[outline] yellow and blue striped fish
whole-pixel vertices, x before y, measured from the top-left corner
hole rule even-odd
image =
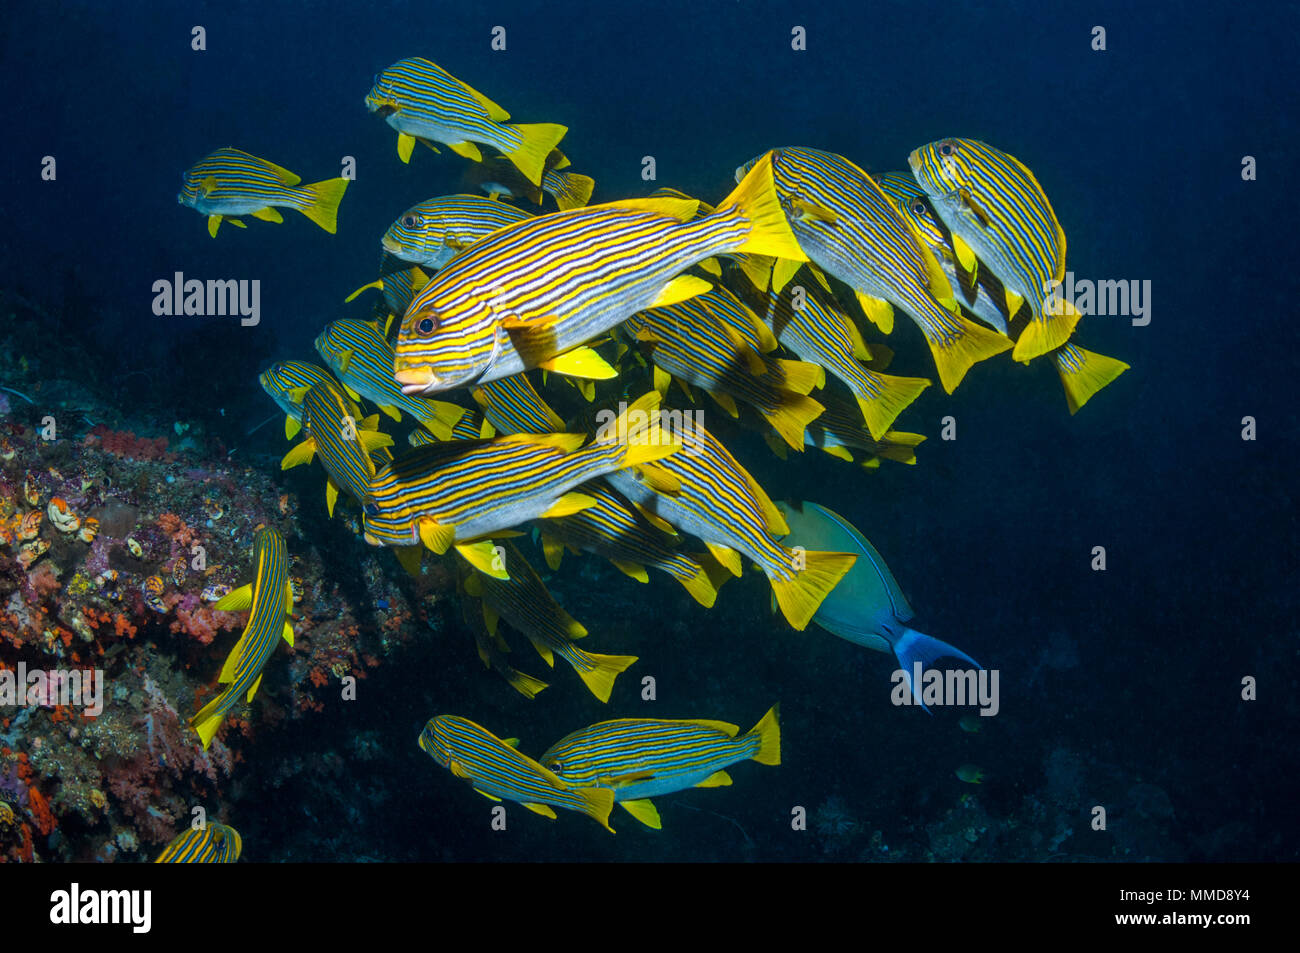
[[[544,754],[540,761],[566,783],[613,790],[617,803],[638,820],[654,829],[662,829],[659,814],[650,798],[696,787],[715,787],[733,784],[725,768],[748,759],[764,765],[779,765],[781,753],[778,707],[774,705],[750,731],[740,736],[738,725],[709,720],[621,719],[599,723],[565,736]]]
[[[491,200],[525,198],[538,205],[543,205],[545,195],[551,195],[560,211],[586,206],[594,190],[595,182],[588,176],[568,171],[569,162],[562,152],[556,148],[548,157],[539,186],[525,179],[510,161],[496,157],[485,159],[482,163],[471,166],[465,177],[466,182],[483,190]]]
[[[183,174],[183,185],[176,201],[208,216],[208,231],[214,238],[223,219],[242,228],[245,224],[236,216],[247,215],[270,222],[284,221],[274,207],[294,208],[330,234],[336,233],[338,208],[348,184],[348,179],[336,178],[302,186],[300,177],[270,162],[233,148],[217,150],[200,160]]]
[[[235,863],[242,852],[242,841],[237,831],[232,827],[211,821],[198,830],[191,828],[176,837],[156,859],[154,863]]]
[[[416,398],[404,394],[392,378],[394,350],[378,323],[373,321],[341,320],[329,325],[315,340],[316,351],[357,400],[364,397],[374,402],[384,414],[397,421],[401,421],[401,411],[406,411],[441,440],[449,439],[452,427],[464,414],[464,408],[449,402]]]
[[[893,304],[904,309],[921,330],[929,346],[945,390],[951,394],[973,364],[1009,348],[1010,341],[961,315],[949,284],[935,258],[875,182],[847,158],[831,153],[801,147],[776,150],[773,165],[775,183],[801,247],[820,268],[849,285],[868,316],[886,335],[893,329]],[[779,292],[789,280],[774,271],[772,288]]]
[[[495,638],[499,619],[503,619],[528,639],[549,667],[554,667],[554,656],[558,654],[568,662],[596,698],[607,704],[618,675],[638,660],[635,656],[592,654],[578,647],[574,640],[587,636],[587,630],[557,603],[531,565],[516,547],[506,541],[501,548],[501,557],[509,579],[472,572],[463,585],[467,594],[481,599],[485,623],[489,633]]]
[[[866,428],[851,402],[835,393],[827,391],[821,395],[825,406],[823,414],[808,428],[807,445],[849,462],[854,460],[851,450],[864,450],[867,456],[862,465],[870,469],[878,468],[881,458],[908,464],[916,464],[914,448],[926,439],[923,435],[893,430],[888,430],[878,438]],[[768,443],[779,455],[783,455],[785,448],[773,440]]]
[[[337,383],[331,382],[311,387],[303,402],[303,423],[306,439],[288,452],[281,462],[282,471],[309,462],[318,454],[327,475],[326,489],[327,511],[332,518],[339,491],[344,490],[362,505],[368,501],[369,483],[376,470],[370,454],[381,448],[392,447],[392,438],[377,431],[378,415],[363,419],[359,408]]]
[[[428,59],[416,57],[399,61],[379,73],[364,102],[371,113],[380,113],[399,134],[398,151],[403,162],[408,162],[416,140],[443,143],[463,157],[479,162],[484,158],[475,143],[490,145],[509,158],[532,184],[539,185],[548,156],[567,132],[567,127],[556,124],[507,124],[510,115],[499,106]]]
[[[251,607],[249,618],[239,640],[227,659],[218,680],[227,686],[220,695],[203,707],[190,721],[206,750],[226,714],[246,692],[247,702],[252,701],[260,684],[264,668],[281,638],[293,646],[293,630],[286,618],[292,612],[293,600],[289,577],[290,563],[284,539],[276,529],[263,526],[254,536],[253,549],[256,565],[256,575],[253,583],[234,590],[215,603],[213,608],[223,611],[237,611]]]
[[[546,682],[515,669],[509,660],[510,647],[499,633],[489,633],[480,602],[471,598],[461,598],[460,603],[462,618],[466,626],[474,636],[477,652],[485,667],[496,672],[515,690],[530,700],[549,686]]]
[[[580,486],[578,491],[596,500],[594,505],[574,514],[549,520],[539,527],[546,561],[551,571],[559,568],[565,545],[575,551],[587,551],[604,557],[626,575],[643,583],[648,582],[647,567],[656,569],[676,579],[696,601],[709,609],[715,604],[717,592],[716,583],[704,566],[694,558],[676,551],[662,532],[646,523],[629,504],[602,482],[591,482]]]
[[[1004,334],[1008,334],[1007,317],[1013,317],[1020,303],[1015,295],[1008,298],[1001,283],[989,268],[980,268],[972,250],[941,228],[924,192],[905,173],[888,173],[877,177],[883,189],[899,202],[900,212],[911,220],[935,253],[950,280],[961,290],[961,303],[979,318]],[[1067,342],[1049,352],[1060,377],[1071,415],[1075,414],[1093,395],[1113,381],[1128,368],[1127,364]],[[998,301],[1007,309],[1005,318]]]
[[[908,172],[887,172],[871,176],[894,202],[899,212],[913,227],[936,258],[958,297],[958,302],[982,321],[1005,335],[1007,331],[1008,307],[1004,289],[988,269],[970,269],[959,262],[957,246],[929,203],[928,198]],[[969,256],[963,246],[963,252],[969,264]]]
[[[781,291],[768,293],[763,318],[779,341],[802,359],[814,363],[843,382],[856,399],[862,418],[873,435],[879,437],[890,428],[897,417],[930,383],[926,379],[887,375],[871,369],[864,362],[873,358],[855,322],[839,309],[832,297],[815,285],[801,286],[789,285]]]
[[[646,308],[667,306],[709,290],[709,282],[680,272],[717,254],[744,250],[804,259],[773,191],[770,161],[764,156],[715,214],[696,219],[697,202],[670,198],[634,199],[546,215],[502,229],[476,243],[431,279],[407,309],[399,330],[395,376],[408,394],[426,394],[471,383],[484,383],[537,366],[579,377],[608,378],[617,373],[585,343]]]
[[[385,328],[386,334],[390,331],[393,319],[403,314],[410,302],[415,296],[428,282],[430,276],[421,267],[395,268],[390,264],[399,260],[385,252],[381,261],[381,277],[356,289],[345,298],[345,303],[349,303],[368,290],[375,289],[381,292],[383,303],[382,310],[390,316]]]
[[[755,289],[761,292],[767,289],[773,265],[773,258],[766,256],[743,253],[731,253],[720,257],[730,262],[740,270]],[[693,201],[692,197],[681,191],[670,187],[661,187],[650,192],[650,197],[666,197]],[[700,201],[696,214],[698,219],[715,213],[715,208],[707,203]],[[716,277],[721,277],[721,268],[707,260],[700,263],[700,267]]]
[[[656,368],[655,385],[664,394],[672,377],[705,389],[732,418],[739,416],[736,399],[752,405],[792,448],[803,451],[805,427],[821,413],[822,405],[807,394],[825,383],[824,371],[816,364],[772,358],[757,350],[715,312],[715,302],[722,303],[714,291],[666,308],[650,309],[628,320],[626,327],[640,338]]]
[[[471,395],[481,408],[487,421],[497,433],[505,434],[561,432],[564,428],[564,423],[533,387],[526,374],[521,373],[489,382],[473,390]]]
[[[1067,342],[1080,317],[1070,303],[1049,304],[1051,293],[1064,278],[1067,246],[1065,234],[1047,197],[1031,171],[1014,157],[975,139],[950,138],[931,142],[913,151],[908,158],[913,174],[937,213],[953,235],[963,268],[972,271],[977,258],[999,278],[1008,293],[1008,310],[1013,317],[1022,300],[1029,305],[1031,318],[1016,342],[1012,358],[1024,363]]]
[[[514,206],[476,195],[452,195],[431,199],[406,210],[389,228],[381,240],[381,245],[386,252],[402,260],[437,271],[476,241],[500,228],[533,217]]]
[[[286,414],[285,431],[286,439],[292,439],[301,428],[302,402],[308,390],[313,386],[334,380],[326,369],[310,363],[298,361],[279,362],[261,373],[259,381],[264,390]]]
[[[618,436],[597,439],[583,448],[584,434],[519,434],[485,440],[452,441],[413,449],[379,470],[369,484],[369,499],[363,508],[364,536],[374,546],[408,546],[422,542],[438,555],[453,547],[473,565],[487,573],[505,576],[493,563],[495,554],[489,536],[535,519],[569,514],[592,504],[591,498],[571,491],[580,484],[605,473],[658,460],[677,451],[679,445],[660,432],[657,412],[659,394],[652,392],[625,410],[619,421]]]
[[[456,777],[470,782],[476,792],[494,801],[508,800],[520,803],[531,811],[555,819],[551,805],[589,815],[613,834],[607,819],[614,803],[614,794],[607,790],[566,785],[554,774],[481,726],[460,716],[442,715],[429,720],[419,736],[418,745],[440,765],[446,768]]]
[[[623,470],[606,476],[606,481],[638,507],[656,525],[674,527],[702,539],[715,558],[735,576],[741,576],[740,551],[749,556],[765,572],[787,621],[797,630],[805,629],[820,603],[852,565],[857,556],[844,553],[795,553],[782,546],[776,538],[788,531],[780,514],[757,482],[704,427],[698,424],[681,432],[682,450],[641,471]],[[658,492],[651,481],[658,473],[664,473],[680,485],[675,492]]]

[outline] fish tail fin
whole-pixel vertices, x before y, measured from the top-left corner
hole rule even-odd
[[[564,137],[568,130],[566,126],[550,123],[538,123],[536,124],[512,124],[507,127],[521,139],[520,144],[505,153],[525,177],[535,186],[540,186],[547,158],[552,151]]]
[[[587,671],[579,671],[580,676],[590,691],[601,701],[607,703],[611,695],[616,677],[637,661],[639,657],[593,654],[588,653],[588,660],[593,664],[593,668]]]
[[[560,210],[567,210],[583,207],[589,202],[594,189],[595,182],[591,177],[581,174],[548,170],[543,177],[543,189],[554,197]]]
[[[1112,382],[1130,367],[1124,362],[1089,351],[1068,343],[1054,353],[1055,362],[1065,393],[1070,414],[1074,415],[1092,396]]]
[[[337,218],[338,208],[349,183],[349,179],[335,178],[305,186],[300,189],[310,195],[310,203],[301,210],[306,217],[330,234],[335,234],[337,230]]]
[[[791,392],[780,392],[780,402],[773,409],[760,409],[763,416],[782,439],[794,450],[802,452],[805,445],[805,433],[807,425],[819,417],[824,410],[824,405],[812,398],[802,394]]]
[[[718,213],[737,211],[750,222],[750,230],[743,242],[735,251],[805,262],[809,260],[805,252],[801,249],[782,208],[773,180],[771,152],[768,152],[754,165],[733,191],[718,207]]]
[[[951,394],[960,383],[967,371],[976,363],[1012,348],[1014,344],[1009,338],[964,317],[951,313],[946,316],[949,323],[957,327],[956,333],[943,339],[927,338],[945,392]]]
[[[769,577],[776,600],[786,618],[797,631],[805,629],[822,602],[854,564],[857,558],[855,554],[832,552],[808,552],[801,554],[805,566],[788,579]]]
[[[537,694],[549,687],[549,684],[542,680],[527,674],[511,668],[507,674],[503,673],[505,679],[512,688],[529,699],[535,698]]]
[[[895,431],[887,431],[880,439],[880,446],[876,448],[875,453],[879,457],[911,465],[916,463],[915,447],[926,440],[925,435]]]
[[[911,404],[930,383],[929,379],[905,377],[866,372],[876,386],[876,394],[860,392],[855,395],[864,420],[873,439],[880,440],[903,410]]]
[[[914,664],[920,662],[922,669],[941,658],[949,657],[960,659],[978,668],[983,668],[980,664],[965,653],[950,644],[938,639],[925,635],[905,626],[903,634],[893,645],[897,661],[915,701],[928,712],[928,707],[924,705],[918,687],[913,684],[912,676]]]
[[[751,759],[763,765],[779,765],[781,761],[779,714],[779,703],[773,706],[747,734],[747,737],[755,737],[760,741],[758,750]]]
[[[227,692],[223,692],[207,704],[192,718],[190,723],[200,737],[203,749],[207,750],[212,740],[223,721],[224,713],[221,709],[221,704]]]
[[[613,790],[608,788],[579,788],[571,791],[580,801],[582,805],[581,809],[583,813],[597,821],[607,830],[614,834],[614,830],[609,824],[609,815],[615,803],[615,795]]]
[[[1053,310],[1031,318],[1015,344],[1012,356],[1015,361],[1023,363],[1064,345],[1069,339],[1081,317],[1080,313],[1068,302],[1062,301]]]

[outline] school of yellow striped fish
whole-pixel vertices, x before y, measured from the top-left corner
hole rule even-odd
[[[318,463],[324,472],[326,507],[417,576],[424,558],[454,565],[463,620],[484,665],[530,700],[549,684],[512,666],[502,624],[530,641],[549,668],[558,655],[601,703],[637,657],[592,653],[579,645],[589,632],[556,601],[519,543],[531,534],[549,571],[559,571],[564,554],[593,553],[642,584],[661,572],[707,610],[747,561],[768,578],[774,610],[796,631],[813,623],[843,638],[894,655],[904,672],[944,656],[979,665],[959,649],[907,627],[912,612],[880,555],[852,524],[817,503],[777,504],[704,422],[700,391],[727,417],[758,433],[784,461],[810,447],[871,469],[891,460],[914,465],[923,435],[896,428],[898,418],[932,381],[889,373],[896,311],[920,330],[942,389],[950,395],[983,360],[1052,361],[1072,415],[1128,367],[1075,342],[1079,313],[1055,291],[1065,276],[1066,235],[1034,174],[1017,158],[975,139],[936,139],[899,160],[907,169],[872,175],[844,156],[811,148],[776,147],[737,166],[734,191],[712,204],[673,189],[589,205],[595,186],[559,149],[565,125],[515,122],[504,108],[425,57],[398,61],[377,75],[364,105],[396,131],[399,161],[428,162],[445,148],[469,164],[463,180],[483,193],[416,198],[381,237],[381,275],[355,292],[380,291],[374,317],[332,321],[314,342],[321,363],[288,360],[265,370],[260,384],[285,414],[286,468]],[[615,803],[649,828],[662,826],[651,797],[732,783],[727,768],[742,761],[780,764],[779,709],[775,706],[748,732],[716,719],[616,719],[573,731],[535,759],[473,721],[453,714],[431,718],[417,741],[433,759],[480,794],[553,818],[556,807],[587,814],[607,829]],[[334,234],[347,179],[302,185],[299,176],[263,158],[223,147],[187,170],[178,201],[207,216],[209,233],[249,217],[279,223],[287,206]],[[293,645],[285,540],[264,528],[255,541],[256,580],[222,599],[218,608],[251,610],[247,626],[220,675],[227,689],[193,718],[204,748],[241,694],[250,702],[281,638]],[[239,836],[218,824],[215,835],[184,834],[163,858],[236,859]]]

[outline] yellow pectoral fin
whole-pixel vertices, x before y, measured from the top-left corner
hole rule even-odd
[[[248,609],[252,603],[252,585],[244,585],[228,593],[213,604],[213,608],[220,611],[240,611]]]
[[[421,517],[418,522],[418,530],[421,541],[431,550],[440,555],[445,554],[455,540],[455,530],[454,526],[442,524],[431,517]]]
[[[571,515],[596,505],[598,501],[589,495],[577,492],[569,492],[557,499],[546,511],[541,514],[541,518],[556,518]]]
[[[463,767],[460,762],[454,759],[450,759],[447,766],[449,771],[457,778],[466,779],[470,779],[471,775]]]
[[[803,199],[793,199],[792,206],[798,219],[802,221],[816,221],[831,225],[837,224],[838,218],[835,212]]]
[[[697,784],[696,787],[706,788],[732,785],[732,779],[725,770],[720,770]]]
[[[511,314],[499,318],[500,326],[507,330],[526,329],[532,330],[552,326],[560,320],[558,316],[548,314],[525,317],[515,314]]]
[[[343,349],[338,356],[338,372],[340,375],[345,374],[350,366],[353,353],[352,349]],[[358,399],[355,394],[346,384],[342,385],[347,389],[348,393],[353,396],[354,401]]]
[[[505,744],[517,750],[521,742],[519,738],[515,737],[501,739]]]
[[[648,799],[636,799],[638,800],[618,801],[619,805],[637,820],[646,826],[656,830],[662,830],[662,822],[658,811],[654,804]]]
[[[218,181],[215,176],[207,176],[200,184],[199,191],[205,198],[209,196],[218,189]]]
[[[255,218],[265,221],[275,223],[283,223],[283,217],[277,210],[271,207],[266,207],[252,213]]]
[[[503,559],[496,546],[491,539],[471,543],[459,544],[455,546],[457,552],[473,567],[483,573],[497,579],[506,580],[510,579]]]
[[[676,304],[712,290],[713,284],[700,278],[688,275],[681,275],[671,280],[663,287],[650,307],[654,308],[665,307]]]
[[[415,137],[409,135],[404,133],[399,133],[397,141],[397,150],[399,158],[404,164],[409,163],[416,141]]]
[[[966,189],[960,189],[959,194],[963,202],[980,221],[983,226],[987,227],[991,224],[992,219],[976,200],[972,194]]]
[[[953,245],[957,260],[963,272],[972,276],[976,274],[978,266],[978,261],[973,251],[965,241],[957,235],[953,235]]]
[[[557,816],[554,810],[550,807],[546,805],[537,803],[521,802],[524,807],[535,813],[549,818],[554,820]]]
[[[539,367],[573,377],[597,379],[611,379],[618,376],[616,369],[611,366],[595,351],[589,347],[581,346],[554,358],[539,363]]]

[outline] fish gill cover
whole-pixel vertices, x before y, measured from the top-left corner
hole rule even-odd
[[[1296,860],[1295,820],[1284,797],[1297,752],[1277,726],[1294,723],[1295,547],[1294,271],[1259,253],[1296,201],[1282,167],[1295,130],[1294,9],[1271,29],[1228,29],[1229,8],[1207,3],[1144,12],[1108,2],[1058,10],[1039,5],[672,3],[619,12],[574,6],[265,5],[51,3],[7,13],[0,357],[0,858],[9,861],[551,860],[996,861]]]

